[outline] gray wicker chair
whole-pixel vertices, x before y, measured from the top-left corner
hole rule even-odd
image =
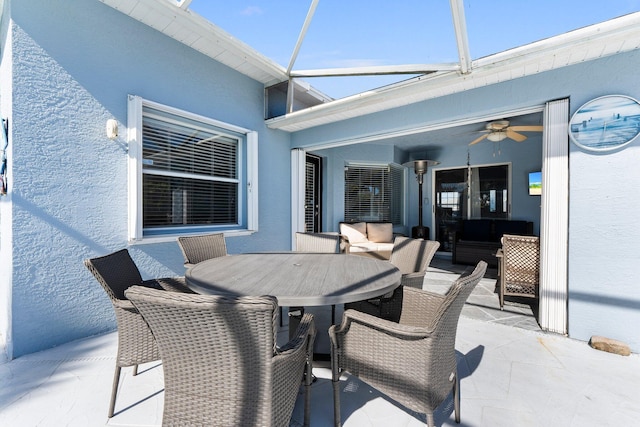
[[[537,298],[539,283],[540,251],[539,238],[535,236],[503,235],[502,240],[502,249],[498,252],[499,268],[499,298],[501,311],[504,308],[504,296],[511,296],[531,298]]]
[[[303,377],[305,378],[305,424],[309,422],[312,351],[315,329],[312,315],[305,314],[294,338],[282,348],[276,347],[277,300],[272,296],[254,297],[233,297],[176,293],[135,286],[128,289],[125,293],[143,315],[156,338],[163,362],[165,387],[164,398],[163,426],[184,425],[215,426],[288,426]]]
[[[160,359],[158,349],[154,338],[146,323],[137,310],[125,296],[125,290],[131,286],[141,284],[148,287],[161,288],[160,282],[156,280],[143,281],[137,266],[131,258],[127,249],[123,249],[104,256],[85,260],[84,263],[104,289],[111,300],[115,312],[118,334],[118,346],[112,391],[108,414],[109,419],[113,416],[121,368],[133,366],[133,376],[137,375],[137,365],[158,360]],[[168,283],[173,279],[167,279]]]
[[[178,244],[183,254],[185,260],[184,264],[187,268],[200,262],[214,258],[227,255],[226,241],[223,233],[214,233],[205,235],[178,237]]]
[[[463,305],[476,285],[484,275],[488,264],[481,260],[471,274],[460,276],[451,286],[445,295],[432,293],[424,290],[406,287],[399,324],[354,310],[347,310],[344,314],[341,326],[332,326],[329,331],[332,347],[331,358],[334,399],[334,425],[341,426],[340,407],[340,372],[347,371],[411,410],[427,414],[427,422],[430,427],[434,426],[433,412],[447,397],[453,389],[453,394],[456,422],[460,421],[459,379],[457,373],[455,343],[458,321]]]
[[[340,253],[340,234],[316,233],[305,233],[297,232],[295,236],[296,238],[296,251],[301,252],[328,253]]]
[[[324,253],[340,253],[340,234],[318,233],[308,233],[296,232],[296,251],[299,252]],[[335,305],[331,305],[331,324],[335,324]],[[282,317],[282,310],[280,313]]]
[[[390,262],[396,266],[402,274],[401,285],[392,292],[382,297],[346,304],[344,309],[355,309],[387,320],[398,321],[403,299],[403,287],[411,287],[421,289],[427,269],[440,245],[439,241],[434,241],[401,237],[396,237],[390,258]]]

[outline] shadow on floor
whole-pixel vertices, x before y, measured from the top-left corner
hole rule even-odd
[[[538,301],[529,298],[505,297],[504,309],[500,309],[498,293],[498,279],[497,268],[488,268],[484,277],[476,287],[465,304],[461,315],[474,319],[537,331],[541,330],[538,319]],[[455,264],[451,263],[451,258],[445,255],[438,254],[432,261],[425,277],[425,289],[440,293],[446,292],[451,283],[461,274],[472,271],[474,266]]]

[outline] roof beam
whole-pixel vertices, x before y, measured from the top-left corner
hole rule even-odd
[[[405,65],[383,66],[340,68],[290,71],[289,75],[292,77],[321,77],[344,76],[361,76],[382,75],[405,74],[426,74],[441,71],[460,71],[460,65],[456,63],[445,63],[441,64],[415,64]]]
[[[297,41],[288,66],[286,72],[289,76],[297,57],[300,49],[312,20],[314,14],[318,4],[319,0],[313,0],[310,6],[302,28]]]
[[[464,7],[463,0],[450,0],[454,28],[458,50],[460,65],[460,72],[465,75],[471,71],[471,63],[468,38],[465,15],[464,14]]]

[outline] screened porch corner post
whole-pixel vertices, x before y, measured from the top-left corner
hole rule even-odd
[[[295,238],[296,232],[303,232],[305,229],[305,195],[306,151],[301,148],[295,148],[291,150],[291,240],[291,248],[295,248]]]
[[[541,254],[539,300],[539,322],[543,330],[563,334],[568,334],[567,316],[568,304],[568,228],[569,214],[568,210],[569,190],[569,138],[568,133],[569,111],[569,99],[562,99],[546,103],[544,114],[542,184],[543,185],[540,233]]]
[[[139,196],[142,192],[142,165],[140,159],[141,155],[142,133],[142,98],[138,96],[130,95],[128,97],[127,123],[128,167],[128,210],[129,214],[128,235],[128,240],[131,242],[141,240],[143,231],[142,218],[142,200]]]

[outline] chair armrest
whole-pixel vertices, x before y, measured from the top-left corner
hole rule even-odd
[[[154,280],[161,289],[168,291],[174,292],[191,293],[195,293],[186,285],[186,281],[184,277],[167,277],[155,279]]]
[[[349,253],[350,243],[348,237],[348,236],[339,233],[340,239],[340,249],[341,253]]]
[[[363,325],[380,334],[384,335],[388,335],[405,338],[418,339],[425,338],[430,335],[430,331],[424,328],[400,324],[390,321],[365,313],[354,310],[346,310],[343,315],[343,319],[341,325],[334,325],[329,328],[329,333],[332,343],[337,343],[336,334],[348,334],[350,327],[353,322]]]
[[[137,312],[138,311],[131,301],[127,300],[115,299],[112,300],[114,307],[125,310]]]
[[[409,273],[402,275],[401,282],[402,286],[415,288],[422,289],[424,278],[426,271],[422,271],[418,272]]]
[[[302,318],[293,338],[288,342],[282,346],[276,349],[276,354],[279,356],[285,356],[288,354],[297,352],[302,347],[306,344],[307,350],[312,352],[313,344],[315,339],[316,331],[313,315],[309,313],[305,313]]]
[[[163,289],[160,282],[163,279],[159,279],[153,278],[155,279],[150,279],[142,281],[139,285],[148,288],[156,289],[161,290]]]

